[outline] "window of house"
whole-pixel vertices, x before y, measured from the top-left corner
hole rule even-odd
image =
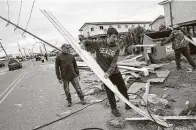
[[[103,26],[100,26],[100,29],[103,30]]]
[[[140,27],[140,24],[137,25]]]
[[[136,25],[132,24],[132,28],[133,27]]]
[[[125,25],[125,28],[128,28],[128,25]]]
[[[118,28],[121,28],[121,25],[118,25]]]
[[[113,25],[109,25],[109,28],[113,27],[111,26]]]
[[[93,28],[92,26],[91,31],[94,31],[94,27]]]
[[[144,27],[146,27],[146,24],[143,24]]]

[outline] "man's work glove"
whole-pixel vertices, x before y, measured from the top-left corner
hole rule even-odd
[[[104,76],[105,79],[108,79],[110,75],[106,72]]]
[[[81,47],[83,50],[86,50],[86,48],[82,42]]]

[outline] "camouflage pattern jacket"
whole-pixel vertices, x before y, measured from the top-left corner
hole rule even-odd
[[[183,32],[180,30],[173,30],[170,35],[166,40],[166,41],[162,43],[165,44],[172,42],[172,47],[174,50],[179,49],[185,47],[189,46],[188,45],[188,41],[185,40]]]

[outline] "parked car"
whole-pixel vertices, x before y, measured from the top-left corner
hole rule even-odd
[[[0,61],[0,68],[5,67],[5,66],[4,62]]]
[[[9,63],[8,61],[8,65],[9,71],[22,68],[22,63],[18,61],[18,60],[14,58],[10,58]]]
[[[35,57],[36,61],[41,61],[41,56],[37,56]]]

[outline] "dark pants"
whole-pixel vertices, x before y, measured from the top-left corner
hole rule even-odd
[[[74,79],[70,81],[68,80],[63,80],[64,86],[65,95],[66,95],[68,102],[69,102],[73,101],[71,100],[71,96],[69,88],[69,82],[71,82],[77,93],[79,98],[81,99],[79,100],[84,100],[84,96],[80,87],[78,78],[74,78]]]
[[[109,77],[113,84],[116,85],[119,91],[123,96],[129,100],[128,94],[127,93],[127,89],[124,81],[122,77],[121,73],[118,73],[114,74]],[[116,109],[116,102],[114,94],[108,87],[104,84],[107,95],[111,108],[112,109]]]
[[[190,55],[188,47],[182,47],[184,48],[176,49],[175,52],[175,58],[177,69],[181,69],[180,61],[181,55],[181,53],[185,56],[189,63],[193,68],[194,70],[195,68],[196,67],[194,62]]]

